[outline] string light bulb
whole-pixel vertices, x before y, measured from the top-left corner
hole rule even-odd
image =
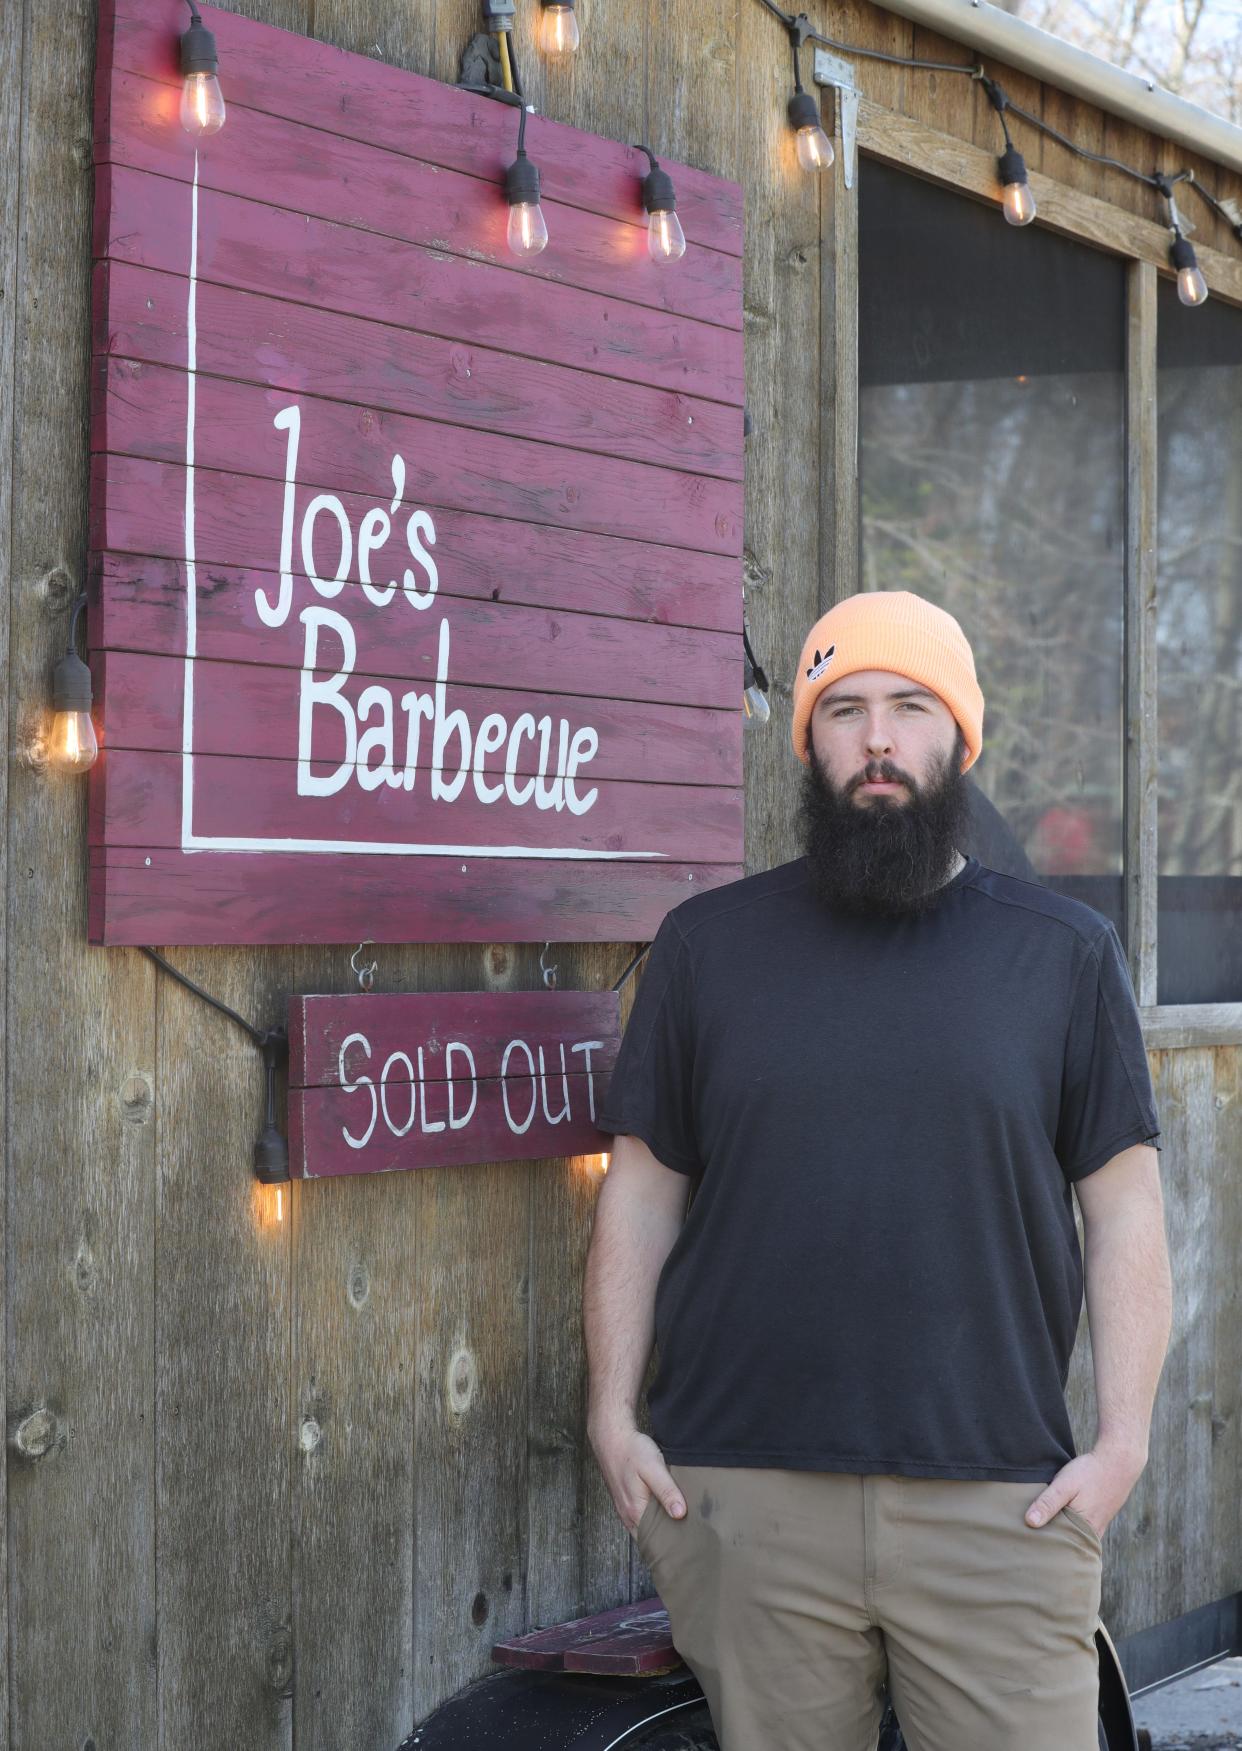
[[[203,24],[194,0],[188,0],[192,22],[180,39],[180,61],[183,83],[180,107],[181,126],[195,138],[211,135],[224,125],[226,110],[217,75],[218,65],[214,35]]]
[[[999,158],[1000,179],[1003,186],[1002,209],[1007,222],[1015,226],[1028,225],[1036,215],[1036,204],[1028,182],[1024,157],[1010,145]]]
[[[664,263],[680,259],[685,253],[686,239],[675,209],[675,192],[671,178],[659,165],[657,159],[647,146],[639,144],[634,149],[645,153],[651,166],[641,184],[642,202],[648,214],[648,253],[653,262]]]
[[[551,55],[570,54],[576,52],[580,45],[580,31],[576,13],[575,0],[541,0],[540,45],[544,52]]]
[[[56,665],[53,681],[53,718],[49,756],[53,765],[64,771],[74,772],[86,770],[96,761],[98,745],[91,714],[92,696],[91,674],[88,665],[77,656],[75,647],[77,622],[86,604],[86,594],[81,592],[75,600],[71,617],[67,652]]]
[[[1014,227],[1030,224],[1037,212],[1035,200],[1029,185],[1024,156],[1015,148],[1005,117],[1010,101],[997,81],[981,74],[981,81],[989,101],[998,114],[1004,136],[1005,148],[998,158],[999,179],[1003,187],[1002,204],[1003,217]]]
[[[750,643],[744,607],[743,609],[744,684],[743,708],[746,718],[760,724],[766,724],[770,718],[770,707],[767,695],[769,684],[768,679],[756,660]]]
[[[288,1143],[276,1125],[276,1073],[278,1065],[288,1059],[288,1036],[285,1028],[277,1026],[264,1031],[258,1038],[265,1071],[265,1119],[263,1131],[256,1142],[254,1153],[254,1176],[263,1190],[261,1194],[261,1219],[267,1224],[283,1224],[286,1202],[285,1189],[290,1182]]]
[[[804,90],[800,73],[800,47],[810,27],[804,15],[799,15],[789,26],[793,57],[794,91],[787,105],[788,120],[795,132],[796,148],[799,163],[803,169],[812,172],[822,172],[832,165],[835,155],[831,140],[822,125],[819,103],[815,95]]]
[[[818,103],[813,94],[799,90],[789,99],[788,115],[791,126],[795,129],[797,156],[802,169],[816,172],[823,171],[832,165],[835,155],[833,146],[821,123]]]
[[[1170,262],[1177,270],[1177,293],[1182,305],[1193,307],[1205,302],[1209,294],[1205,279],[1198,266],[1195,251],[1187,238],[1178,233],[1170,246]]]
[[[508,230],[508,246],[514,254],[522,258],[532,257],[542,251],[548,242],[548,231],[539,201],[540,181],[538,168],[526,155],[524,141],[527,110],[522,102],[517,157],[507,168],[505,178],[505,192],[509,207]]]

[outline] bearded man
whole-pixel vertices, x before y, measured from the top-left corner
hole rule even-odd
[[[964,775],[981,754],[983,701],[967,636],[948,612],[908,591],[873,591],[844,599],[809,630],[795,679],[792,744],[803,765],[801,857],[681,902],[658,929],[597,1123],[616,1141],[597,1207],[584,1284],[591,1443],[621,1521],[635,1537],[669,1613],[674,1644],[703,1686],[722,1751],[873,1751],[887,1691],[911,1751],[1096,1751],[1102,1537],[1146,1465],[1151,1410],[1172,1317],[1159,1168],[1159,1125],[1130,973],[1113,922],[1086,904],[982,863],[962,845],[971,820]],[[1064,1392],[1086,1282],[1099,1427],[1090,1449],[1076,1452]],[[636,1411],[654,1340],[659,1354],[645,1434]],[[1074,1194],[1084,1217],[1086,1270],[1074,1220]]]

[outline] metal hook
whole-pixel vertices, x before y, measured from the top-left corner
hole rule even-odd
[[[544,958],[550,946],[550,941],[546,941],[540,954],[539,963],[543,978],[546,989],[557,989],[557,964],[547,965]]]
[[[363,968],[357,964],[356,957],[367,943],[373,943],[375,939],[367,938],[362,940],[350,957],[350,964],[357,975],[361,989],[365,992],[370,990],[373,983],[374,975],[378,962],[373,960],[368,967]]]

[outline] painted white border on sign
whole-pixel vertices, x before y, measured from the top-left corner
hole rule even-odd
[[[208,837],[195,834],[192,824],[194,663],[196,658],[195,439],[197,356],[196,306],[199,184],[198,151],[196,147],[191,192],[191,224],[187,321],[187,420],[185,445],[186,481],[184,528],[186,583],[186,653],[184,669],[183,712],[181,850],[188,853],[203,850],[244,852],[271,851],[381,855],[416,855],[494,858],[604,860],[667,859],[665,852],[587,850],[579,847],[555,848],[408,843],[257,837]]]

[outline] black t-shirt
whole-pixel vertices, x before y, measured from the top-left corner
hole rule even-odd
[[[1132,983],[1115,926],[1095,909],[1035,883],[991,870],[971,856],[928,915],[883,921],[833,912],[814,900],[804,858],[687,899],[665,916],[650,952],[598,1121],[604,1131],[638,1135],[665,1166],[694,1177],[687,1216],[659,1276],[655,1307],[658,1366],[649,1397],[652,1433],[671,1462],[1047,1482],[1075,1453],[1064,1391],[1084,1290],[1070,1186],[1137,1141],[1156,1141],[1160,1131]]]

